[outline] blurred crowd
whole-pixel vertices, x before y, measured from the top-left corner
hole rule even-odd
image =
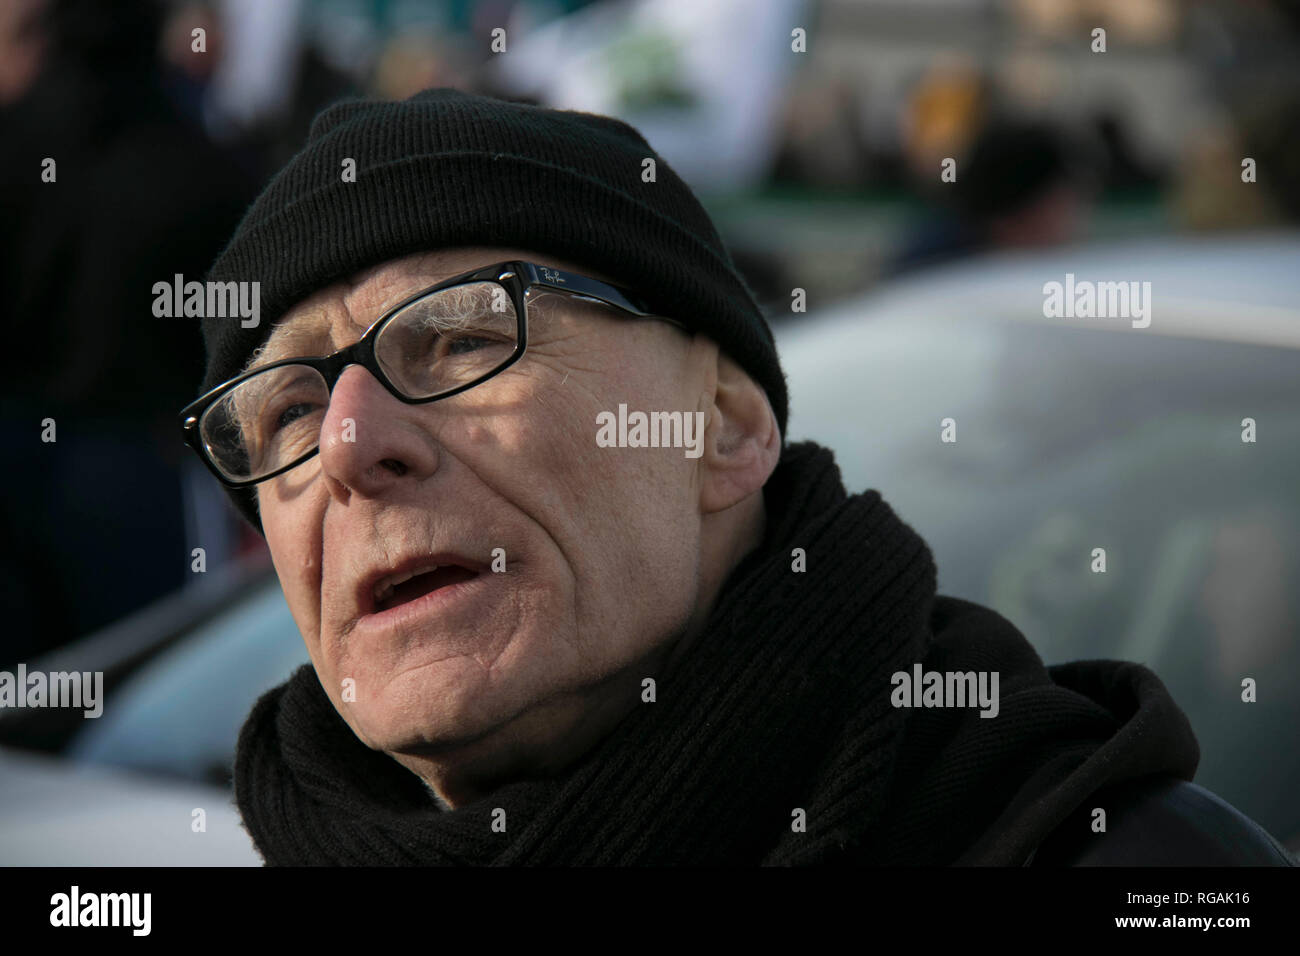
[[[892,277],[989,249],[1044,247],[1116,231],[1271,227],[1300,220],[1300,3],[1288,0],[638,0],[3,0],[0,4],[0,314],[5,336],[0,435],[6,465],[0,519],[0,600],[11,616],[0,667],[99,629],[193,579],[191,548],[204,546],[209,568],[258,546],[180,443],[176,414],[201,379],[202,347],[196,323],[151,316],[152,285],[178,274],[200,277],[268,176],[298,148],[317,109],[344,95],[402,98],[430,86],[454,86],[521,100],[619,115],[636,125],[716,211],[740,264],[764,303],[789,316],[789,289],[801,285],[821,304]],[[1224,188],[1253,157],[1259,186],[1246,201]],[[779,229],[746,229],[766,203],[778,210]]]

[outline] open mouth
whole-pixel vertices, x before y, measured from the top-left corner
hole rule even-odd
[[[388,576],[377,583],[374,590],[374,612],[379,613],[417,599],[440,589],[450,587],[477,577],[478,572],[462,566],[450,564],[446,565],[434,565]]]

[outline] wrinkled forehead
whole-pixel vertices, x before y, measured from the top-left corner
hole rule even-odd
[[[477,247],[423,252],[375,265],[315,293],[291,308],[277,323],[264,344],[254,352],[245,368],[269,364],[284,358],[312,355],[326,355],[355,341],[388,310],[418,292],[452,277],[499,262],[520,259],[580,273],[618,285],[617,279],[566,260],[531,250]]]

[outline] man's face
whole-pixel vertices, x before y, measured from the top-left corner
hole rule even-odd
[[[597,415],[619,409],[711,413],[717,366],[716,346],[657,321],[633,319],[568,297],[542,295],[530,300],[529,340],[523,360],[476,389],[426,405],[403,404],[359,365],[344,370],[333,391],[317,457],[257,487],[263,525],[284,592],[323,687],[359,738],[454,792],[457,773],[516,775],[560,739],[577,741],[605,715],[624,710],[698,611],[701,534],[700,462],[677,448],[599,448]],[[468,249],[410,257],[362,274],[354,285],[333,285],[299,304],[279,324],[258,364],[289,355],[322,355],[354,342],[388,307],[448,277],[513,257],[593,275],[572,264],[527,251]],[[389,595],[384,581],[438,565],[442,568],[397,584]]]

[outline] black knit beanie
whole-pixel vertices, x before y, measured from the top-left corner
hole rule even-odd
[[[343,100],[317,115],[304,148],[277,174],[253,204],[207,276],[209,282],[260,281],[260,322],[244,329],[239,318],[206,317],[202,322],[208,360],[203,392],[238,374],[284,313],[311,293],[371,266],[418,252],[458,246],[497,246],[530,249],[600,271],[640,294],[652,308],[711,338],[765,389],[784,436],[788,398],[772,335],[750,289],[736,269],[706,212],[686,185],[631,126],[610,117],[518,104],[450,89],[432,89],[398,102]],[[240,511],[260,530],[253,491],[231,490]],[[643,181],[644,160],[654,158],[655,181]],[[355,161],[355,181],[344,181],[344,160]]]

